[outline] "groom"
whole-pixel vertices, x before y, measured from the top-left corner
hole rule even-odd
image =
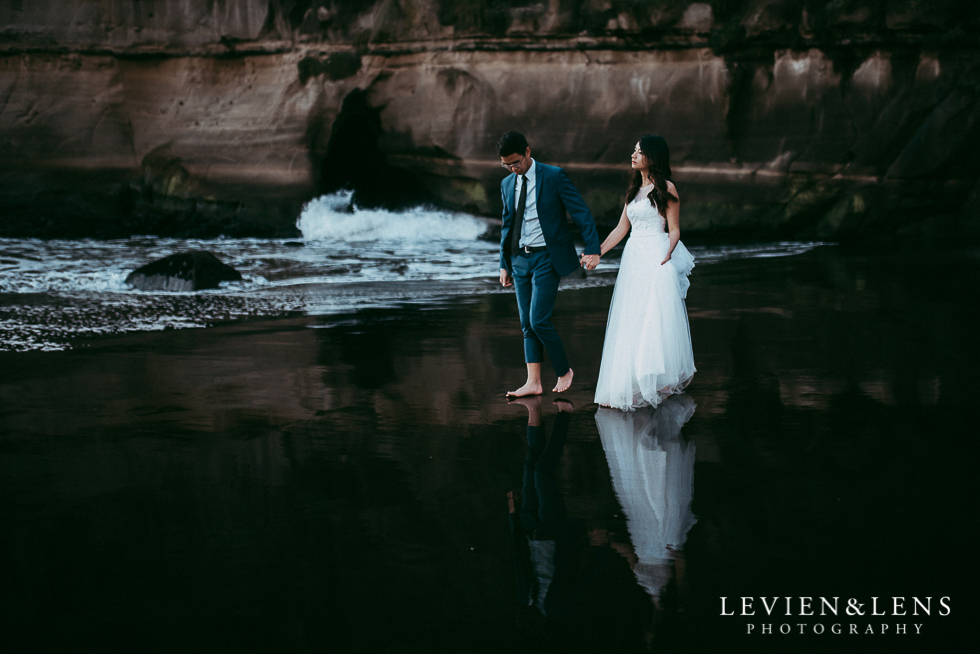
[[[541,363],[545,349],[558,378],[554,392],[563,392],[570,387],[573,377],[561,340],[551,321],[560,278],[577,270],[580,265],[573,243],[572,234],[565,218],[566,209],[578,225],[585,244],[585,255],[581,261],[591,270],[599,263],[600,244],[593,217],[582,198],[561,168],[539,163],[533,160],[525,136],[515,132],[507,132],[498,140],[497,149],[503,167],[512,172],[501,183],[503,206],[500,257],[500,283],[506,287],[515,284],[521,325],[523,331],[527,380],[522,387],[507,394],[516,397],[542,394]]]

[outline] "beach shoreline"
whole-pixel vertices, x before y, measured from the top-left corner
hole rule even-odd
[[[340,651],[495,651],[549,632],[570,651],[611,638],[598,624],[539,617],[528,622],[514,602],[513,547],[508,526],[507,493],[522,488],[528,412],[502,395],[523,381],[524,365],[516,306],[510,293],[458,297],[438,305],[366,310],[344,317],[303,315],[239,321],[204,329],[172,330],[89,339],[64,352],[1,353],[0,488],[5,617],[6,642],[50,649],[76,643],[112,649],[334,648]],[[620,651],[640,651],[646,633],[700,651],[715,646],[755,646],[744,632],[749,619],[720,617],[719,596],[953,596],[953,615],[927,617],[924,638],[896,637],[896,648],[950,644],[965,631],[963,583],[973,563],[958,535],[971,511],[970,472],[955,454],[972,431],[974,286],[980,279],[977,256],[968,246],[953,253],[943,270],[908,265],[905,252],[827,247],[793,257],[729,261],[695,269],[687,302],[698,371],[686,394],[698,405],[682,436],[696,447],[692,509],[697,518],[685,546],[686,585],[682,612],[669,602],[666,632],[651,628],[651,605],[621,555],[583,544],[583,553],[610,555],[602,584],[581,589],[582,607],[617,607]],[[575,405],[558,475],[566,511],[583,532],[628,533],[596,427],[592,400],[611,285],[560,293],[554,316],[577,377],[567,397]],[[795,640],[814,651],[862,651],[863,643],[816,640],[813,634]],[[554,393],[541,401],[546,425],[555,423]],[[915,557],[938,547],[941,557]],[[554,375],[544,364],[546,387]]]

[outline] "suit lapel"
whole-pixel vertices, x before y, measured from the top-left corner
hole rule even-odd
[[[540,193],[543,181],[542,168],[539,162],[535,161],[535,202],[538,209],[538,215],[540,220],[541,212],[540,199],[541,195]]]
[[[505,180],[504,187],[509,190],[505,195],[505,200],[508,211],[513,217],[515,209],[514,200],[514,185],[516,184],[517,176],[515,173],[511,173]]]

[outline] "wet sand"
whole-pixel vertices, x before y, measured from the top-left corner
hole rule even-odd
[[[975,515],[974,447],[980,249],[962,246],[941,265],[920,247],[885,245],[860,249],[829,246],[795,257],[733,261],[695,268],[688,303],[698,374],[686,393],[698,406],[681,436],[695,447],[692,512],[696,515],[657,610],[629,567],[630,533],[613,485],[591,402],[611,287],[562,292],[554,315],[577,377],[567,397],[576,405],[555,475],[573,544],[563,610],[541,615],[519,594],[521,561],[517,560],[506,493],[523,489],[528,411],[502,397],[524,379],[515,301],[511,295],[473,296],[438,305],[362,312],[345,320],[298,317],[85,341],[69,352],[0,353],[0,556],[3,578],[0,640],[6,651],[205,651],[468,652],[607,651],[757,649],[827,651],[931,651],[967,634],[975,598],[966,580],[977,571],[967,530]],[[721,616],[720,597],[743,597],[841,597],[839,616],[789,616],[742,616]],[[869,606],[873,596],[890,612],[886,617],[844,615],[847,597]],[[931,598],[931,616],[911,616],[912,598]],[[555,424],[554,394],[546,394],[542,405],[547,429]],[[904,598],[908,616],[891,616],[895,596]],[[946,595],[953,613],[940,616],[939,600]]]

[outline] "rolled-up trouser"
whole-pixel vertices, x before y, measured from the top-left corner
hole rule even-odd
[[[512,257],[512,268],[521,324],[524,336],[525,358],[526,363],[540,363],[546,350],[557,377],[561,377],[568,372],[569,366],[562,342],[552,323],[552,314],[560,280],[560,276],[553,266],[546,250],[527,254],[523,253]]]

